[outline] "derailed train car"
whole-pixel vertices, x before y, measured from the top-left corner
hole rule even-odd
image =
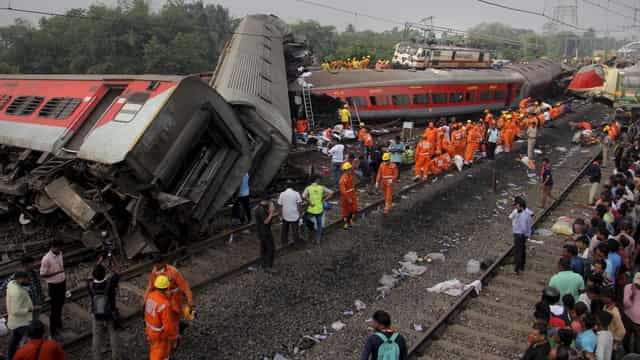
[[[276,17],[259,15],[245,18],[240,26],[248,35],[234,36],[218,69],[222,78],[213,80],[230,102],[196,76],[60,75],[0,75],[0,201],[6,210],[17,210],[22,226],[72,224],[71,228],[79,232],[86,247],[119,246],[129,257],[148,250],[164,250],[199,233],[237,189],[244,174],[252,170],[260,179],[258,187],[269,184],[286,155],[291,129],[287,97],[284,44],[288,31]],[[233,51],[234,47],[243,47],[248,38],[260,38],[272,51],[248,55]],[[226,89],[254,90],[258,96],[239,99],[234,92]],[[246,71],[257,56],[264,62],[259,73]],[[243,72],[240,77],[223,78],[227,68]],[[262,82],[266,74],[270,77],[268,84]]]

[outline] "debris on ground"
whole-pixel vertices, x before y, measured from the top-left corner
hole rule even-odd
[[[418,254],[414,251],[411,251],[404,255],[403,259],[407,262],[414,263],[416,262],[418,258]]]
[[[572,226],[574,219],[568,217],[562,216],[558,218],[558,219],[554,224],[551,229],[551,231],[557,234],[565,235],[569,236],[573,235]]]
[[[541,241],[532,239],[528,239],[528,242],[535,243],[533,244],[540,245],[544,245],[544,241]]]
[[[416,332],[423,332],[424,330],[424,328],[422,324],[413,324],[413,327]]]
[[[463,284],[460,280],[456,279],[452,279],[439,283],[432,287],[427,289],[428,292],[443,293],[452,296],[456,297],[461,295],[469,289],[473,288],[478,295],[481,290],[482,285],[480,281],[476,280],[471,283],[467,285]]]
[[[430,262],[438,260],[442,261],[445,261],[445,255],[441,253],[428,253],[424,258],[427,263],[432,263]]]
[[[365,310],[367,307],[365,303],[363,301],[359,300],[355,300],[354,304],[355,310],[359,312]]]
[[[568,151],[566,147],[555,147],[556,150],[560,152],[566,152]]]
[[[343,315],[347,317],[350,317],[354,315],[354,311],[352,309],[348,308],[343,311]]]
[[[548,237],[553,235],[553,231],[546,229],[542,228],[538,228],[540,229],[535,230],[534,234],[537,235],[544,237]]]
[[[466,267],[466,272],[472,274],[474,274],[480,272],[480,262],[476,260],[472,259],[468,261]]]
[[[340,321],[336,321],[331,324],[331,328],[335,331],[340,331],[347,326],[346,325],[346,324]]]
[[[273,359],[274,360],[288,360],[288,358],[287,358],[281,354],[280,353],[276,353]]]

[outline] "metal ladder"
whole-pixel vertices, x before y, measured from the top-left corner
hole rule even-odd
[[[305,115],[308,125],[309,130],[315,129],[314,115],[312,105],[311,97],[311,93],[310,89],[311,85],[304,83],[302,87],[302,93],[303,103]]]

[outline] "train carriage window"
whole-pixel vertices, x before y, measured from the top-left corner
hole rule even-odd
[[[387,106],[388,104],[388,98],[385,96],[370,96],[369,99],[372,107],[373,106]]]
[[[506,99],[506,92],[502,90],[497,90],[494,92],[493,99],[496,100],[502,100]]]
[[[413,104],[416,105],[420,105],[429,104],[429,94],[414,94],[413,97]]]
[[[392,104],[398,106],[408,105],[410,104],[410,100],[408,95],[392,95]]]
[[[6,94],[2,94],[1,96],[0,94],[0,109],[4,108],[9,102],[11,99],[12,98],[11,95]]]
[[[476,92],[474,91],[470,92],[466,92],[465,97],[465,102],[475,102],[476,100]]]
[[[56,97],[49,100],[42,108],[39,112],[39,117],[51,118],[56,119],[65,119],[69,117],[75,110],[81,102],[81,98],[61,97]]]
[[[346,100],[349,105],[349,106],[364,107],[368,106],[366,99],[366,97],[362,96],[356,96],[352,97],[347,97]]]
[[[13,102],[8,106],[5,112],[10,115],[23,116],[29,115],[33,113],[39,106],[43,102],[44,98],[37,96],[20,96],[15,98]]]
[[[449,94],[443,93],[433,93],[432,96],[432,100],[433,104],[445,104],[447,103],[448,95]]]
[[[480,93],[480,101],[484,102],[488,102],[490,100],[491,96],[491,92],[489,91],[483,91],[481,92]]]
[[[460,103],[464,101],[464,93],[460,92],[461,93],[450,93],[449,98],[449,102],[454,103]]]

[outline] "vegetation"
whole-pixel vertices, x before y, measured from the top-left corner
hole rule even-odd
[[[64,16],[43,17],[37,25],[19,19],[11,26],[0,27],[0,73],[138,73],[187,74],[213,70],[223,45],[230,37],[239,20],[231,17],[227,9],[219,5],[204,4],[200,1],[170,0],[158,11],[152,12],[146,0],[120,0],[117,7],[94,5],[86,9],[69,10]],[[479,24],[470,30],[471,36],[465,39],[460,36],[446,36],[447,43],[492,49],[496,57],[523,60],[546,56],[560,60],[565,55],[574,57],[577,49],[581,57],[592,54],[593,50],[606,48],[615,49],[622,43],[611,38],[600,38],[592,31],[577,35],[569,32],[541,35],[529,30],[515,29],[500,23]],[[394,28],[385,32],[359,31],[351,25],[344,31],[310,20],[291,24],[292,32],[306,40],[319,61],[370,56],[373,64],[378,59],[391,59],[396,42],[423,39],[426,34]],[[497,37],[521,43],[520,46],[490,39]]]

